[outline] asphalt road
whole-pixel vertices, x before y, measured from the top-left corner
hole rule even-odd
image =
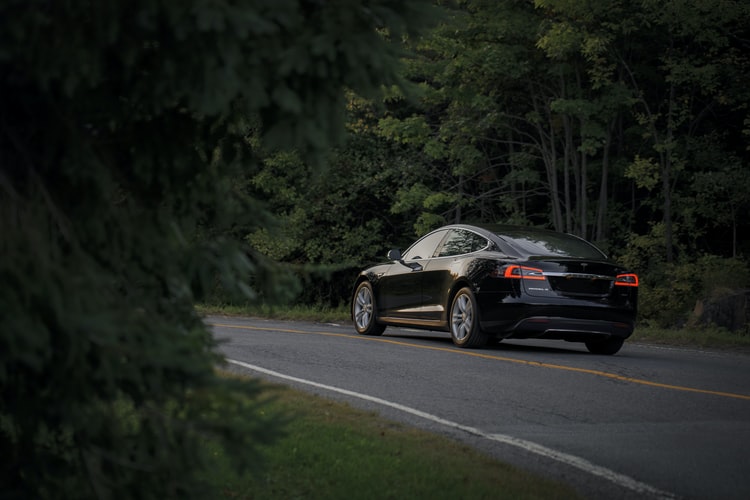
[[[385,417],[451,436],[507,462],[568,483],[588,498],[655,498],[750,499],[750,355],[626,344],[616,356],[590,355],[582,345],[560,341],[506,341],[477,351],[455,348],[446,333],[388,328],[382,337],[359,337],[351,326],[229,317],[209,317],[221,350],[236,370],[348,402],[356,407],[377,411]]]

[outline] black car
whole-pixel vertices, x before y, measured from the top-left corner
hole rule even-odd
[[[388,252],[389,262],[361,271],[355,286],[352,302],[352,316],[357,332],[364,335],[381,335],[387,325],[407,326],[433,330],[449,331],[455,345],[463,347],[481,347],[491,338],[540,338],[584,342],[590,352],[598,354],[615,354],[633,332],[637,308],[638,276],[610,260],[597,247],[576,236],[538,228],[495,225],[475,225],[457,224],[442,227],[429,233],[410,246],[402,255],[398,249]]]

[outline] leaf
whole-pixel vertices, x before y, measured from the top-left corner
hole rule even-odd
[[[643,158],[637,155],[633,162],[626,168],[626,176],[635,181],[637,186],[651,190],[653,190],[657,185],[661,177],[660,172],[660,166],[651,158]]]

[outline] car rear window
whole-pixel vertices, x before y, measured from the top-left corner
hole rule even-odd
[[[527,255],[544,256],[555,256],[590,259],[606,259],[606,255],[601,252],[598,248],[583,240],[567,234],[542,231],[509,231],[496,234],[497,236],[522,253]]]

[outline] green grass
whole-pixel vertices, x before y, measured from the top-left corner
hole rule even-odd
[[[205,315],[222,315],[259,317],[286,320],[311,321],[325,323],[342,323],[352,321],[348,307],[341,306],[337,308],[319,308],[308,306],[280,306],[276,307],[268,305],[253,305],[199,304],[195,306],[198,312]]]
[[[629,341],[674,346],[728,350],[734,350],[740,352],[750,353],[750,335],[739,334],[730,332],[724,329],[713,327],[669,329],[644,326],[638,326]]]
[[[282,439],[263,450],[266,458],[263,470],[241,476],[236,475],[217,448],[213,453],[216,463],[214,479],[218,498],[255,499],[392,499],[413,498],[452,499],[461,498],[522,499],[579,498],[570,487],[538,477],[491,458],[455,441],[380,418],[376,414],[352,408],[348,405],[283,387],[268,386],[276,397],[269,411],[293,416]]]

